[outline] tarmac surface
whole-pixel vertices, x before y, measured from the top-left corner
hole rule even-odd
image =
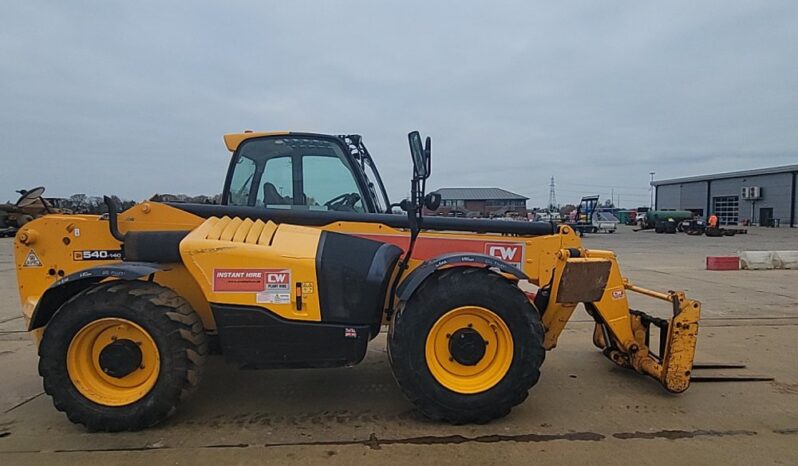
[[[750,229],[748,235],[714,238],[634,232],[625,226],[615,234],[590,235],[583,241],[588,248],[615,250],[625,276],[637,284],[659,290],[682,289],[704,304],[696,362],[738,362],[748,365],[742,372],[773,377],[772,381],[694,383],[684,395],[667,394],[655,381],[614,366],[592,347],[590,318],[579,307],[556,348],[547,355],[541,378],[526,401],[505,418],[486,425],[453,426],[431,422],[419,416],[397,388],[388,365],[384,333],[371,343],[365,362],[351,368],[315,370],[241,371],[225,365],[220,357],[212,358],[198,392],[168,422],[143,432],[110,434],[89,433],[55,410],[42,389],[37,370],[36,349],[22,327],[12,257],[12,239],[0,239],[0,465],[47,464],[334,464],[479,464],[520,463],[595,464],[601,462],[628,464],[798,464],[798,365],[794,357],[798,335],[798,270],[712,272],[703,269],[706,255],[733,255],[739,250],[798,249],[798,229]],[[632,306],[665,317],[669,311],[665,304],[647,299],[633,299]]]

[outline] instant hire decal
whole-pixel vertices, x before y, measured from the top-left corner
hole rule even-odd
[[[256,293],[256,302],[272,304],[289,304],[291,300],[290,284],[291,280],[291,269],[214,269],[213,286],[213,292],[252,293]]]

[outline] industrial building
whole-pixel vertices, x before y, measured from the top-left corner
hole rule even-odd
[[[664,209],[689,210],[702,217],[714,214],[718,216],[720,223],[725,225],[748,224],[766,226],[797,226],[798,192],[796,185],[798,174],[798,165],[784,166],[663,180],[656,180],[651,183],[655,190],[655,209]]]
[[[527,197],[499,188],[441,188],[433,192],[440,194],[442,199],[440,207],[437,211],[428,213],[432,215],[444,215],[478,217],[493,217],[510,215],[527,216],[526,203]]]

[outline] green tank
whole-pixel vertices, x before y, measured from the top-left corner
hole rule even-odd
[[[678,210],[650,210],[644,214],[641,227],[646,229],[651,228],[655,228],[657,222],[666,221],[672,218],[677,225],[684,220],[690,220],[695,216],[691,211]]]

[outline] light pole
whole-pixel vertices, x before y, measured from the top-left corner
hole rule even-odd
[[[649,187],[650,193],[650,207],[653,211],[654,207],[654,186],[653,184],[655,172],[651,171],[650,173],[649,171],[650,179],[650,189]]]

